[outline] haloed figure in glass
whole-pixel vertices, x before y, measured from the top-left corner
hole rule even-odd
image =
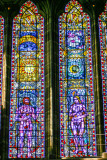
[[[37,116],[36,114],[35,116],[34,109],[34,108],[30,106],[30,98],[28,97],[24,97],[23,100],[23,105],[18,108],[16,112],[16,119],[19,123],[19,146],[21,149],[20,148],[20,153],[18,153],[18,157],[20,157],[20,155],[23,155],[24,139],[26,137],[27,137],[27,141],[28,153],[28,157],[31,157],[31,153],[32,137],[32,119],[35,120],[36,120]]]
[[[86,153],[86,150],[84,148],[84,141],[83,137],[84,129],[84,119],[87,115],[85,107],[86,106],[82,104],[80,99],[79,96],[75,96],[74,99],[74,103],[71,105],[69,114],[71,121],[71,127],[74,137],[75,149],[76,147],[75,153],[77,154],[78,152],[78,148],[80,142],[80,144],[81,148],[84,153]],[[79,138],[79,142],[78,140]]]

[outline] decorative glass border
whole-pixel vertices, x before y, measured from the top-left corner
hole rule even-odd
[[[3,72],[3,51],[4,37],[4,19],[0,14],[0,132],[1,130],[1,112],[2,98],[2,78],[3,74],[2,76]]]
[[[100,45],[100,49],[101,65],[102,83],[102,87],[103,103],[103,107],[104,123],[105,139],[105,149],[107,153],[107,3],[106,1],[104,13],[103,11],[99,16],[98,20],[99,24],[99,33]]]

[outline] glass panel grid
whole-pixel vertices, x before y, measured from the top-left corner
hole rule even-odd
[[[91,38],[90,19],[87,14],[83,12],[81,5],[77,1],[73,0],[67,4],[65,8],[65,12],[59,18],[59,84],[60,88],[59,92],[60,104],[60,155],[63,159],[63,157],[94,157],[97,155],[96,150],[96,143],[95,120],[95,111],[94,100],[93,77],[92,59]]]
[[[8,158],[45,158],[45,129],[44,98],[45,94],[44,81],[44,19],[41,15],[37,13],[37,8],[30,0],[21,7],[20,12],[13,20],[13,29],[12,40],[13,46],[12,46],[11,69],[11,88],[10,107],[9,130],[9,151]]]

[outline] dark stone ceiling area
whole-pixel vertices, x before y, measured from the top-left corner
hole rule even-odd
[[[44,14],[48,14],[46,13],[51,12],[53,16],[53,13],[57,13],[57,15],[59,15],[64,12],[65,5],[70,1],[68,0],[32,0],[32,2],[34,2],[37,6],[38,10],[44,12]],[[91,14],[93,6],[96,14],[97,15],[98,15],[104,10],[104,6],[107,0],[78,0],[78,2],[82,5],[83,9],[83,11],[89,13],[90,16]],[[0,0],[0,13],[5,11],[5,13],[4,14],[8,13],[9,11],[10,13],[10,15],[15,11],[17,14],[20,8],[27,0]],[[6,15],[2,15],[4,16]]]

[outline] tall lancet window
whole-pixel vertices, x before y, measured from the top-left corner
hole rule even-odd
[[[13,19],[12,42],[11,70],[11,88],[10,105],[9,128],[9,145],[8,158],[45,158],[45,139],[44,116],[44,18],[39,14],[36,5],[30,1],[27,1],[20,9],[19,14]]]
[[[99,19],[99,32],[100,44],[100,48],[101,64],[102,80],[102,87],[103,103],[103,107],[104,117],[104,121],[105,137],[105,143],[106,153],[107,151],[107,3],[106,1],[105,7],[105,11],[100,14]]]
[[[1,15],[0,18],[0,135],[1,133],[1,112],[2,98],[2,74],[3,60],[3,49],[4,35],[4,19]]]
[[[83,12],[81,5],[77,1],[73,0],[67,4],[65,8],[65,12],[59,18],[59,83],[60,91],[59,89],[60,103],[60,157],[80,157],[89,156],[89,157],[97,155],[96,150],[96,143],[95,120],[95,111],[94,100],[93,77],[92,53],[91,42],[91,35],[90,22],[90,18],[88,14]]]

